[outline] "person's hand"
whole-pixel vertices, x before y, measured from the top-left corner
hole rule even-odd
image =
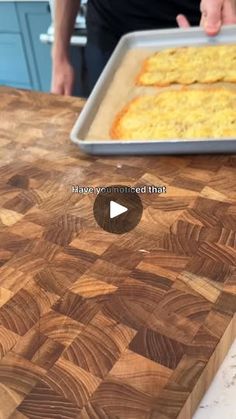
[[[53,59],[53,70],[52,75],[51,92],[55,94],[68,95],[72,95],[74,85],[75,77],[75,73],[73,68],[68,59],[58,60],[57,59]]]
[[[204,27],[207,34],[213,36],[217,34],[220,30],[222,25],[232,24],[236,24],[236,4],[235,0],[202,0],[200,5],[202,16],[200,24]],[[190,25],[187,19],[184,15],[177,15],[177,20],[178,26],[182,28],[189,27]]]

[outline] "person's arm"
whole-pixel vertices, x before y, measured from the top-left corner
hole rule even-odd
[[[52,79],[51,92],[56,94],[71,95],[72,93],[74,81],[74,71],[72,65],[70,64],[69,53],[70,40],[74,27],[75,21],[80,5],[80,0],[55,0],[54,22],[55,32],[54,44],[52,50]]]
[[[205,30],[208,35],[216,35],[220,30],[222,25],[232,24],[236,24],[236,0],[201,0],[201,10],[202,16],[200,24],[204,27]],[[184,15],[178,15],[177,18],[178,25],[183,28],[184,27],[190,27],[189,23],[187,19]]]

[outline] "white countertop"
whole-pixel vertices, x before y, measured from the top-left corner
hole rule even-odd
[[[223,363],[217,373],[212,383],[207,392],[203,398],[193,418],[194,419],[236,419],[236,340],[231,347]]]

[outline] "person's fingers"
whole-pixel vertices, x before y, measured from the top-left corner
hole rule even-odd
[[[64,94],[67,95],[71,96],[73,92],[75,81],[75,72],[72,66],[69,66],[67,77],[65,81],[64,88]]]
[[[202,14],[200,22],[200,26],[203,27],[205,26],[205,18]]]
[[[235,24],[236,22],[236,1],[234,0],[228,0],[224,2],[222,14],[222,18],[223,24]]]
[[[200,25],[201,27],[205,27],[206,15],[206,11],[204,7],[204,1],[201,1],[200,7],[201,15]]]
[[[61,84],[54,84],[53,82],[51,89],[51,93],[55,94],[64,95],[64,86]]]
[[[180,28],[186,28],[190,27],[190,24],[188,20],[184,15],[180,14],[176,17],[176,19],[177,23]]]
[[[202,21],[205,30],[208,35],[216,35],[219,31],[221,27],[222,23],[222,13],[224,0],[202,0],[201,5],[201,10],[203,18]]]
[[[52,76],[51,92],[55,94],[66,95],[72,95],[74,86],[75,76],[74,70],[72,66],[69,62],[64,62],[60,63],[60,62],[54,64]]]
[[[72,95],[73,88],[73,84],[71,83],[69,83],[65,85],[64,92],[65,95],[70,96]]]

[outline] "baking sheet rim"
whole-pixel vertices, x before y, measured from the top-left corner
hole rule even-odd
[[[107,65],[103,71],[97,83],[80,114],[72,129],[70,136],[72,142],[80,146],[85,152],[88,145],[88,152],[91,152],[91,146],[109,146],[108,154],[112,153],[110,146],[118,145],[126,147],[127,145],[134,146],[134,153],[135,151],[135,147],[149,144],[154,146],[163,145],[169,146],[176,144],[183,146],[192,145],[198,146],[202,143],[210,142],[219,143],[230,143],[236,141],[236,138],[208,138],[166,139],[140,140],[136,139],[130,140],[110,139],[104,140],[79,138],[80,132],[84,127],[88,118],[88,114],[91,107],[93,107],[101,94],[101,90],[104,86],[107,77],[107,73],[114,67],[114,58],[123,51],[123,56],[125,49],[133,49],[126,46],[127,41],[133,40],[138,37],[148,38],[151,35],[157,35],[161,33],[167,35],[178,33],[178,35],[186,34],[194,34],[198,33],[202,36],[204,33],[202,29],[198,27],[193,27],[186,29],[171,29],[134,32],[124,35],[119,42],[114,51]],[[228,25],[223,27],[222,31],[229,35],[232,30],[236,33],[236,25]],[[215,37],[206,37],[210,45],[218,43],[217,41],[219,34]],[[93,121],[96,119],[97,111],[93,117]],[[157,48],[161,46],[163,45],[157,45]],[[201,149],[199,149],[199,153],[201,153]]]

